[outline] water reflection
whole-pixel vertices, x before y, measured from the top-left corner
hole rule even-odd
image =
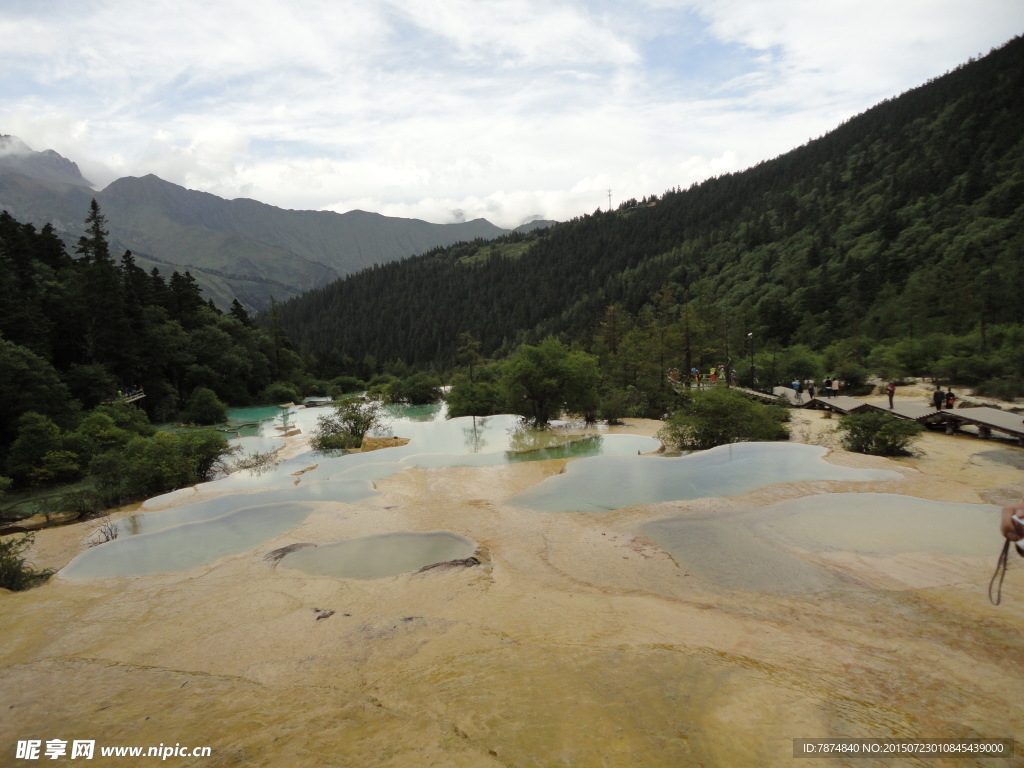
[[[639,504],[648,504],[666,501],[736,495],[777,483],[820,480],[871,481],[899,479],[900,473],[886,470],[861,469],[832,465],[823,459],[828,450],[818,446],[784,443],[738,443],[679,457],[598,457],[568,464],[565,473],[547,479],[509,500],[510,504],[554,512],[601,512]]]
[[[275,452],[284,446],[284,441],[278,438],[255,435],[252,436],[229,439],[229,446],[240,448],[234,459],[241,459],[255,455]]]
[[[445,403],[430,404],[413,406],[401,405],[391,405],[385,407],[391,419],[401,421],[432,422],[444,417],[446,409]]]
[[[661,445],[657,439],[632,435],[575,436],[524,427],[518,416],[496,415],[484,418],[466,417],[446,419],[444,404],[428,406],[389,406],[391,433],[409,439],[409,444],[370,452],[332,455],[310,452],[282,462],[259,476],[246,472],[239,472],[199,487],[204,490],[238,491],[290,486],[301,476],[300,484],[319,481],[363,479],[376,482],[404,469],[414,467],[483,466],[558,458],[577,458],[602,455],[633,455],[654,451]],[[297,409],[291,415],[291,423],[307,434],[316,427],[317,409]],[[187,489],[146,501],[145,508],[180,502],[194,491]]]
[[[464,443],[468,453],[480,453],[487,444],[484,434],[487,424],[487,417],[481,417],[479,426],[476,417],[473,415],[471,424],[463,427]]]

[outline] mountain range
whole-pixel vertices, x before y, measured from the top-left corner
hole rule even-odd
[[[34,151],[14,135],[0,137],[0,208],[18,219],[40,227],[49,222],[70,247],[78,241],[91,198],[96,198],[106,218],[114,253],[131,249],[139,266],[164,272],[189,270],[204,291],[218,306],[226,307],[236,298],[251,309],[267,308],[271,296],[283,300],[366,268],[465,240],[492,239],[511,232],[482,219],[452,224],[438,224],[359,211],[344,213],[287,210],[249,199],[227,200],[211,194],[184,188],[153,175],[120,178],[97,192],[75,163],[52,150]],[[515,230],[523,232],[555,223],[535,220]]]

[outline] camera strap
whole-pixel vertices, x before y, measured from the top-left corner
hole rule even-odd
[[[996,568],[989,585],[988,594],[990,601],[993,605],[999,605],[1001,601],[1001,593],[1003,584],[1008,566],[1009,553],[1011,541],[1008,537],[1004,543]],[[1014,542],[1014,547],[1020,557],[1024,558],[1024,551],[1018,543]],[[1020,529],[1020,524],[1014,519],[1014,526]],[[993,587],[996,587],[995,597],[993,599]],[[998,585],[995,584],[998,577]]]

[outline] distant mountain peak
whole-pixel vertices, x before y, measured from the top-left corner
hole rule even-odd
[[[92,183],[83,177],[76,163],[49,149],[39,152],[35,151],[19,138],[12,135],[0,134],[0,172],[15,173],[35,180],[79,187],[92,187]]]
[[[19,138],[12,135],[0,134],[0,156],[10,155],[8,154],[22,155],[29,154],[34,151]]]

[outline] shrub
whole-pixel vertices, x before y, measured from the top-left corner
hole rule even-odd
[[[33,485],[50,485],[73,482],[81,476],[81,469],[78,455],[72,452],[63,450],[48,451],[42,458],[40,465],[31,472]]]
[[[448,404],[448,417],[452,418],[464,416],[486,416],[503,412],[505,404],[501,390],[494,381],[477,379],[473,381],[463,374],[456,374],[452,379],[452,384],[445,398]]]
[[[95,457],[88,466],[98,493],[106,507],[155,495],[208,480],[218,471],[226,467],[224,463],[234,452],[223,435],[213,430],[196,430],[180,434],[161,432],[150,438],[136,437],[122,448],[110,451]]]
[[[311,446],[315,451],[325,451],[357,448],[361,446],[364,436],[369,432],[377,430],[385,426],[386,422],[382,405],[377,401],[364,402],[356,400],[348,400],[337,405],[332,414],[319,416],[317,426],[312,435]]]
[[[0,538],[0,587],[14,591],[24,590],[36,585],[47,578],[52,573],[48,571],[37,571],[26,565],[25,560],[22,553],[32,545],[34,538],[34,534],[30,533],[19,537],[9,537],[6,541]]]
[[[327,381],[316,379],[310,379],[304,382],[302,389],[306,397],[321,397],[328,396],[329,392],[332,387],[331,383]]]
[[[301,399],[298,391],[292,384],[285,382],[278,381],[270,384],[261,392],[260,398],[261,402],[268,403],[278,403],[297,402]]]
[[[130,432],[117,426],[113,418],[105,412],[93,411],[82,420],[75,432],[65,438],[66,447],[71,447],[81,455],[86,462],[94,455],[116,448],[121,447],[129,442],[136,433]]]
[[[210,425],[225,421],[227,417],[227,409],[212,390],[204,387],[200,387],[193,391],[182,414],[183,420],[191,424]]]
[[[1007,401],[1012,401],[1019,397],[1024,396],[1024,380],[1017,378],[1009,379],[995,379],[983,382],[977,385],[974,390],[975,394],[981,396],[992,397]]]
[[[962,355],[948,355],[941,358],[935,366],[935,371],[940,378],[966,384],[975,384],[983,381],[998,373],[999,365],[990,355]]]
[[[682,404],[670,417],[658,436],[665,443],[682,450],[702,450],[734,442],[787,440],[790,432],[784,422],[788,417],[788,409],[764,405],[752,401],[734,390],[716,388],[707,390],[691,390],[681,394]]]
[[[910,445],[922,433],[923,427],[915,422],[897,418],[881,411],[872,410],[864,413],[851,413],[842,417],[837,428],[843,434],[842,445],[846,450],[867,454],[891,456],[908,454]]]
[[[102,497],[93,487],[85,487],[67,492],[60,496],[55,505],[57,512],[68,513],[85,518],[92,517],[106,508]]]
[[[396,403],[400,402],[415,405],[429,404],[438,402],[441,398],[441,388],[442,384],[439,378],[423,372],[418,372],[406,379],[393,382],[387,386],[385,399],[389,402]]]
[[[836,377],[840,379],[843,384],[841,392],[845,395],[861,395],[870,393],[872,389],[871,385],[866,383],[868,376],[868,371],[862,366],[854,362],[846,362],[839,365],[834,372]]]
[[[7,459],[7,468],[11,476],[21,483],[38,483],[41,479],[35,477],[47,454],[62,450],[62,445],[60,429],[52,420],[45,416],[34,412],[29,412],[22,415],[18,421],[18,437],[11,446]]]
[[[332,388],[340,394],[344,394],[364,391],[367,387],[366,383],[359,379],[353,376],[341,376],[331,380]]]
[[[99,406],[93,410],[91,414],[104,414],[110,417],[118,428],[129,432],[147,437],[154,435],[156,431],[150,422],[145,410],[134,405],[120,401]]]

